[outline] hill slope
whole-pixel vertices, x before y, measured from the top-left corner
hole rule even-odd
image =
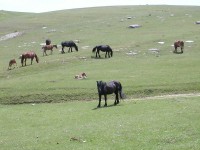
[[[86,100],[97,99],[96,80],[102,80],[107,81],[115,79],[121,81],[125,94],[129,97],[137,97],[153,95],[159,95],[171,93],[181,93],[200,92],[199,82],[200,82],[199,76],[200,72],[199,67],[199,46],[198,42],[200,39],[198,35],[199,26],[193,23],[200,19],[200,11],[199,7],[172,6],[124,6],[122,7],[106,7],[82,9],[67,10],[37,14],[28,13],[0,12],[0,30],[1,36],[15,32],[19,32],[23,35],[10,39],[0,41],[0,49],[1,53],[0,58],[0,86],[0,103],[4,104],[17,103],[50,102],[59,102],[71,100]],[[42,57],[41,44],[49,37],[54,44],[59,44],[63,41],[68,40],[76,40],[79,48],[79,52],[60,54],[61,47],[54,51],[52,55]],[[32,50],[36,52],[41,60],[38,65],[34,60],[33,65],[17,68],[7,71],[8,61],[14,57],[17,61],[19,66],[21,66],[18,58],[21,53],[28,50]],[[95,59],[91,49],[98,44],[108,44],[114,49],[114,56],[106,60],[101,52],[102,59]],[[186,41],[185,46],[184,53],[180,55],[174,54],[172,45],[174,41],[179,39]],[[85,80],[74,80],[73,76],[81,72],[86,72],[89,77]],[[139,24],[142,28],[132,29],[127,27],[133,24]],[[30,60],[27,60],[27,64],[30,64]],[[158,51],[151,51],[158,48]]]

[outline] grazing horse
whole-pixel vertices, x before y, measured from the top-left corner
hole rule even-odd
[[[46,45],[50,45],[51,44],[51,40],[50,39],[46,39],[45,43],[46,41]]]
[[[49,50],[51,50],[51,56],[52,54],[54,46],[57,50],[57,45],[45,45],[42,47],[43,51],[43,57],[45,53],[46,57],[47,55],[46,51]]]
[[[15,59],[11,59],[9,62],[8,70],[11,70],[12,65],[14,65],[14,63],[16,67],[17,65],[16,60]],[[15,68],[15,67],[14,66],[14,68]]]
[[[78,50],[78,46],[72,41],[64,41],[66,42],[61,42],[62,48],[62,53],[66,53],[64,51],[64,47],[69,47],[68,53],[69,51],[70,53],[70,49],[72,53],[72,47],[74,47],[77,52]]]
[[[99,98],[99,103],[97,107],[101,107],[101,95],[104,95],[105,101],[105,105],[103,106],[107,106],[107,94],[110,94],[115,93],[116,97],[115,95],[115,100],[114,105],[117,105],[119,102],[119,98],[118,93],[120,94],[120,98],[123,98],[122,90],[122,86],[120,82],[118,81],[111,81],[107,83],[102,81],[97,81],[97,86]]]
[[[101,57],[99,53],[99,51],[106,52],[105,57],[106,58],[107,58],[107,54],[109,58],[113,56],[113,52],[110,46],[108,45],[98,45],[100,46],[95,46],[92,51],[94,53],[96,50],[96,59],[97,57],[97,53],[100,59],[100,57]]]
[[[181,53],[183,53],[184,46],[184,42],[182,41],[178,41],[174,42],[174,49],[175,47],[174,53],[177,53],[177,48],[180,47],[181,49]]]
[[[21,63],[23,67],[23,63],[25,59],[25,67],[26,65],[26,59],[31,59],[31,66],[34,58],[35,58],[37,63],[39,62],[39,58],[37,57],[36,53],[32,51],[29,51],[24,53],[20,56],[21,58]]]

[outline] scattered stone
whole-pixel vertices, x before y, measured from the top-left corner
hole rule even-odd
[[[140,28],[142,26],[138,24],[132,24],[134,25],[129,25],[129,28]]]
[[[156,48],[152,48],[148,50],[152,52],[157,52],[157,54],[160,50]]]
[[[132,51],[131,51],[125,54],[129,55],[137,55],[137,53]]]
[[[195,41],[189,40],[184,42],[188,43],[193,43]]]
[[[200,24],[200,21],[197,21],[194,23],[199,24]]]
[[[164,44],[166,42],[157,42],[160,44]]]

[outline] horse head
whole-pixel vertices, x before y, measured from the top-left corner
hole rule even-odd
[[[94,53],[96,50],[97,46],[95,46],[92,51]]]
[[[97,84],[98,93],[101,94],[103,93],[103,89],[105,84],[103,81],[97,81],[96,80]]]
[[[77,51],[78,51],[78,47],[75,43],[75,46],[74,46],[76,50]]]

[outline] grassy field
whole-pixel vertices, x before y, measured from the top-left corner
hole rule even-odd
[[[188,93],[200,93],[200,71],[199,67],[200,61],[199,26],[194,23],[200,19],[200,7],[178,6],[147,6],[133,6],[107,7],[80,9],[67,10],[36,14],[32,13],[23,13],[0,11],[0,105],[0,141],[1,149],[32,149],[132,149],[167,149],[196,150],[200,149],[199,97],[182,97],[146,100],[145,97],[162,95]],[[108,81],[117,79],[122,83],[123,91],[128,98],[115,107],[112,107],[114,96],[108,96],[108,107],[96,109],[98,97],[96,86],[96,80]],[[60,54],[60,48],[54,50],[53,55],[42,56],[41,45],[49,37],[54,45],[66,40],[76,40],[79,48],[78,52]],[[92,51],[93,47],[102,44],[107,44],[111,46],[114,52],[114,57],[107,59],[102,52],[101,59],[96,59]],[[38,55],[40,60],[38,64],[34,61],[32,66],[29,59],[26,67],[21,67],[19,56],[24,52],[33,49]],[[173,44],[176,39],[185,41],[184,54],[173,54]],[[9,59],[16,59],[19,67],[11,70],[7,70]],[[86,72],[88,78],[84,80],[75,80],[74,76],[81,72]],[[4,35],[17,32],[23,35],[2,41]],[[133,24],[140,24],[141,28],[133,29],[127,28]],[[158,49],[158,52],[153,52],[149,49]]]
[[[27,150],[40,149],[47,150],[76,149],[74,150],[83,149],[91,150],[96,149],[131,149],[166,150],[189,150],[187,149],[198,150],[200,147],[200,108],[199,98],[171,98],[173,99],[141,100],[123,101],[117,106],[98,109],[96,109],[97,101],[79,102],[72,102],[56,104],[44,104],[9,105],[0,105],[0,139],[1,149],[6,150]],[[113,101],[109,101],[109,106],[112,106]]]

